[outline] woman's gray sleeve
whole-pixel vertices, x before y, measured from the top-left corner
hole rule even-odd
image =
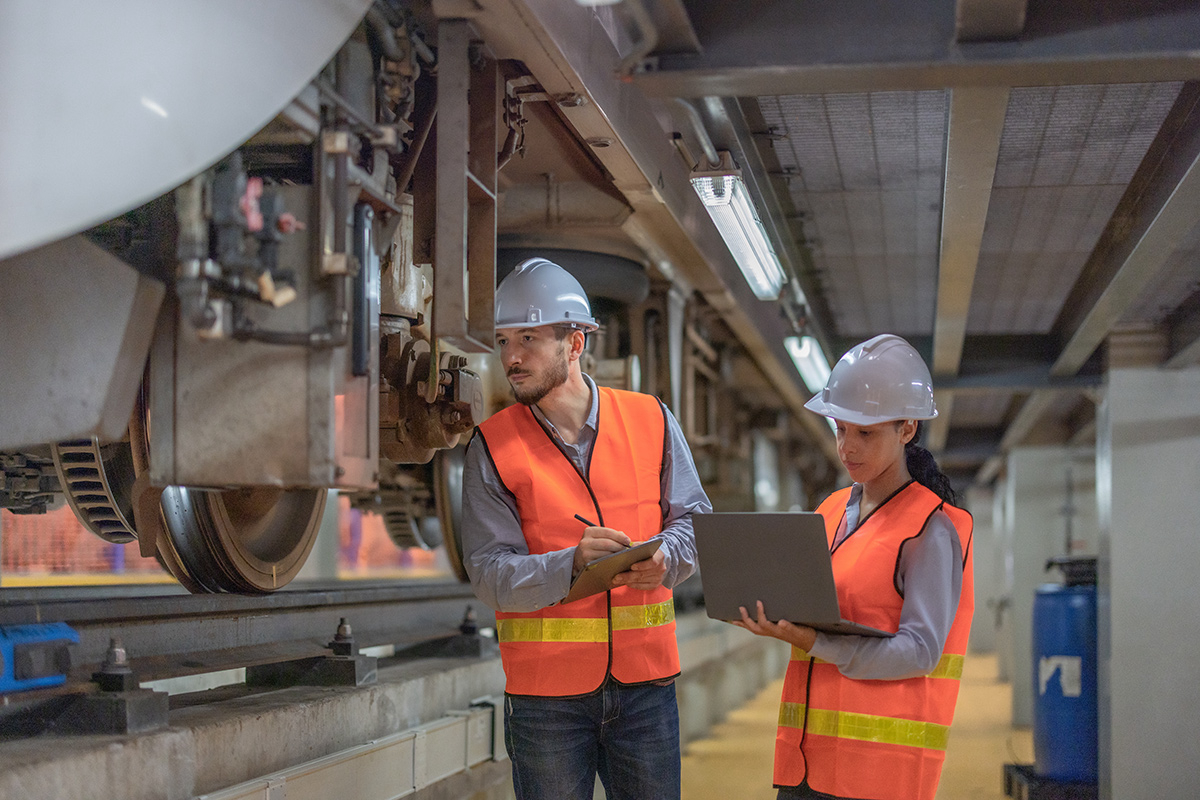
[[[928,522],[925,532],[904,547],[900,563],[900,576],[904,597],[898,632],[894,638],[882,638],[818,633],[811,655],[836,665],[844,676],[856,679],[904,679],[928,674],[938,664],[957,611],[962,588],[963,558],[959,537],[948,516],[939,511]]]

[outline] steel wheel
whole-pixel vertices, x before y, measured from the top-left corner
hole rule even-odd
[[[264,593],[273,591],[289,583],[301,569],[311,550],[320,527],[327,495],[324,489],[285,489],[261,487],[214,491],[175,486],[164,491],[161,502],[166,536],[159,539],[158,548],[168,569],[192,592]]]
[[[226,490],[205,490],[173,485],[162,492],[160,504],[162,527],[155,540],[158,560],[189,592],[268,593],[286,585],[297,575],[309,554],[319,531],[327,496],[325,489],[285,489],[274,487],[254,487]],[[149,421],[144,387],[129,427],[133,463],[138,475],[149,469]]]
[[[462,478],[466,446],[460,445],[454,448],[437,451],[433,460],[433,479],[435,500],[442,533],[442,539],[451,567],[460,581],[467,582],[469,578],[463,565],[461,537],[462,515]]]

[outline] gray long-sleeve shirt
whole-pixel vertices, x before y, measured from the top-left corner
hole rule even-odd
[[[532,555],[522,531],[515,498],[502,483],[482,445],[473,439],[466,452],[463,479],[462,547],[464,564],[477,596],[495,610],[510,612],[529,612],[557,603],[567,595],[572,578],[574,547]],[[663,584],[671,589],[695,571],[696,557],[691,514],[711,512],[711,505],[699,481],[691,453],[675,418],[665,409],[667,445],[660,478],[663,527],[661,548],[667,569]],[[594,382],[586,373],[583,377],[591,392],[591,404],[587,419],[574,445],[567,444],[536,406],[531,407],[535,416],[560,449],[584,475],[588,474],[599,421],[598,393]],[[563,520],[564,524],[579,528],[576,520]]]
[[[927,674],[937,665],[956,614],[962,589],[963,559],[961,542],[948,516],[940,510],[929,519],[924,534],[902,550],[898,576],[904,595],[898,631],[894,638],[882,638],[818,633],[811,655],[836,665],[844,676],[856,679],[903,679]],[[837,534],[844,537],[858,528],[862,485],[855,484],[847,504],[844,530]]]

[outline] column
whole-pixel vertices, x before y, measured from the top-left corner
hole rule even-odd
[[[1181,370],[1134,367],[1110,369],[1097,426],[1097,473],[1101,512],[1098,599],[1100,782],[1102,799],[1193,797],[1200,782],[1200,744],[1195,733],[1200,710],[1200,576],[1200,366]]]
[[[992,489],[972,487],[966,491],[964,501],[966,509],[971,513],[974,521],[972,544],[974,556],[975,610],[970,633],[969,646],[972,653],[989,654],[996,651],[996,609],[1004,592],[1001,571],[1002,566],[1000,544],[993,523],[994,493]]]

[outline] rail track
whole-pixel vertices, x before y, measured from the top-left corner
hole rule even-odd
[[[78,632],[81,642],[73,648],[68,683],[86,681],[102,666],[111,640],[120,639],[138,680],[157,680],[324,655],[342,619],[348,621],[358,648],[393,645],[396,650],[457,633],[469,606],[481,627],[494,625],[494,614],[474,598],[468,585],[453,581],[409,581],[382,583],[297,583],[286,589],[263,597],[226,594],[192,595],[169,585],[0,589],[0,625],[65,622]]]

